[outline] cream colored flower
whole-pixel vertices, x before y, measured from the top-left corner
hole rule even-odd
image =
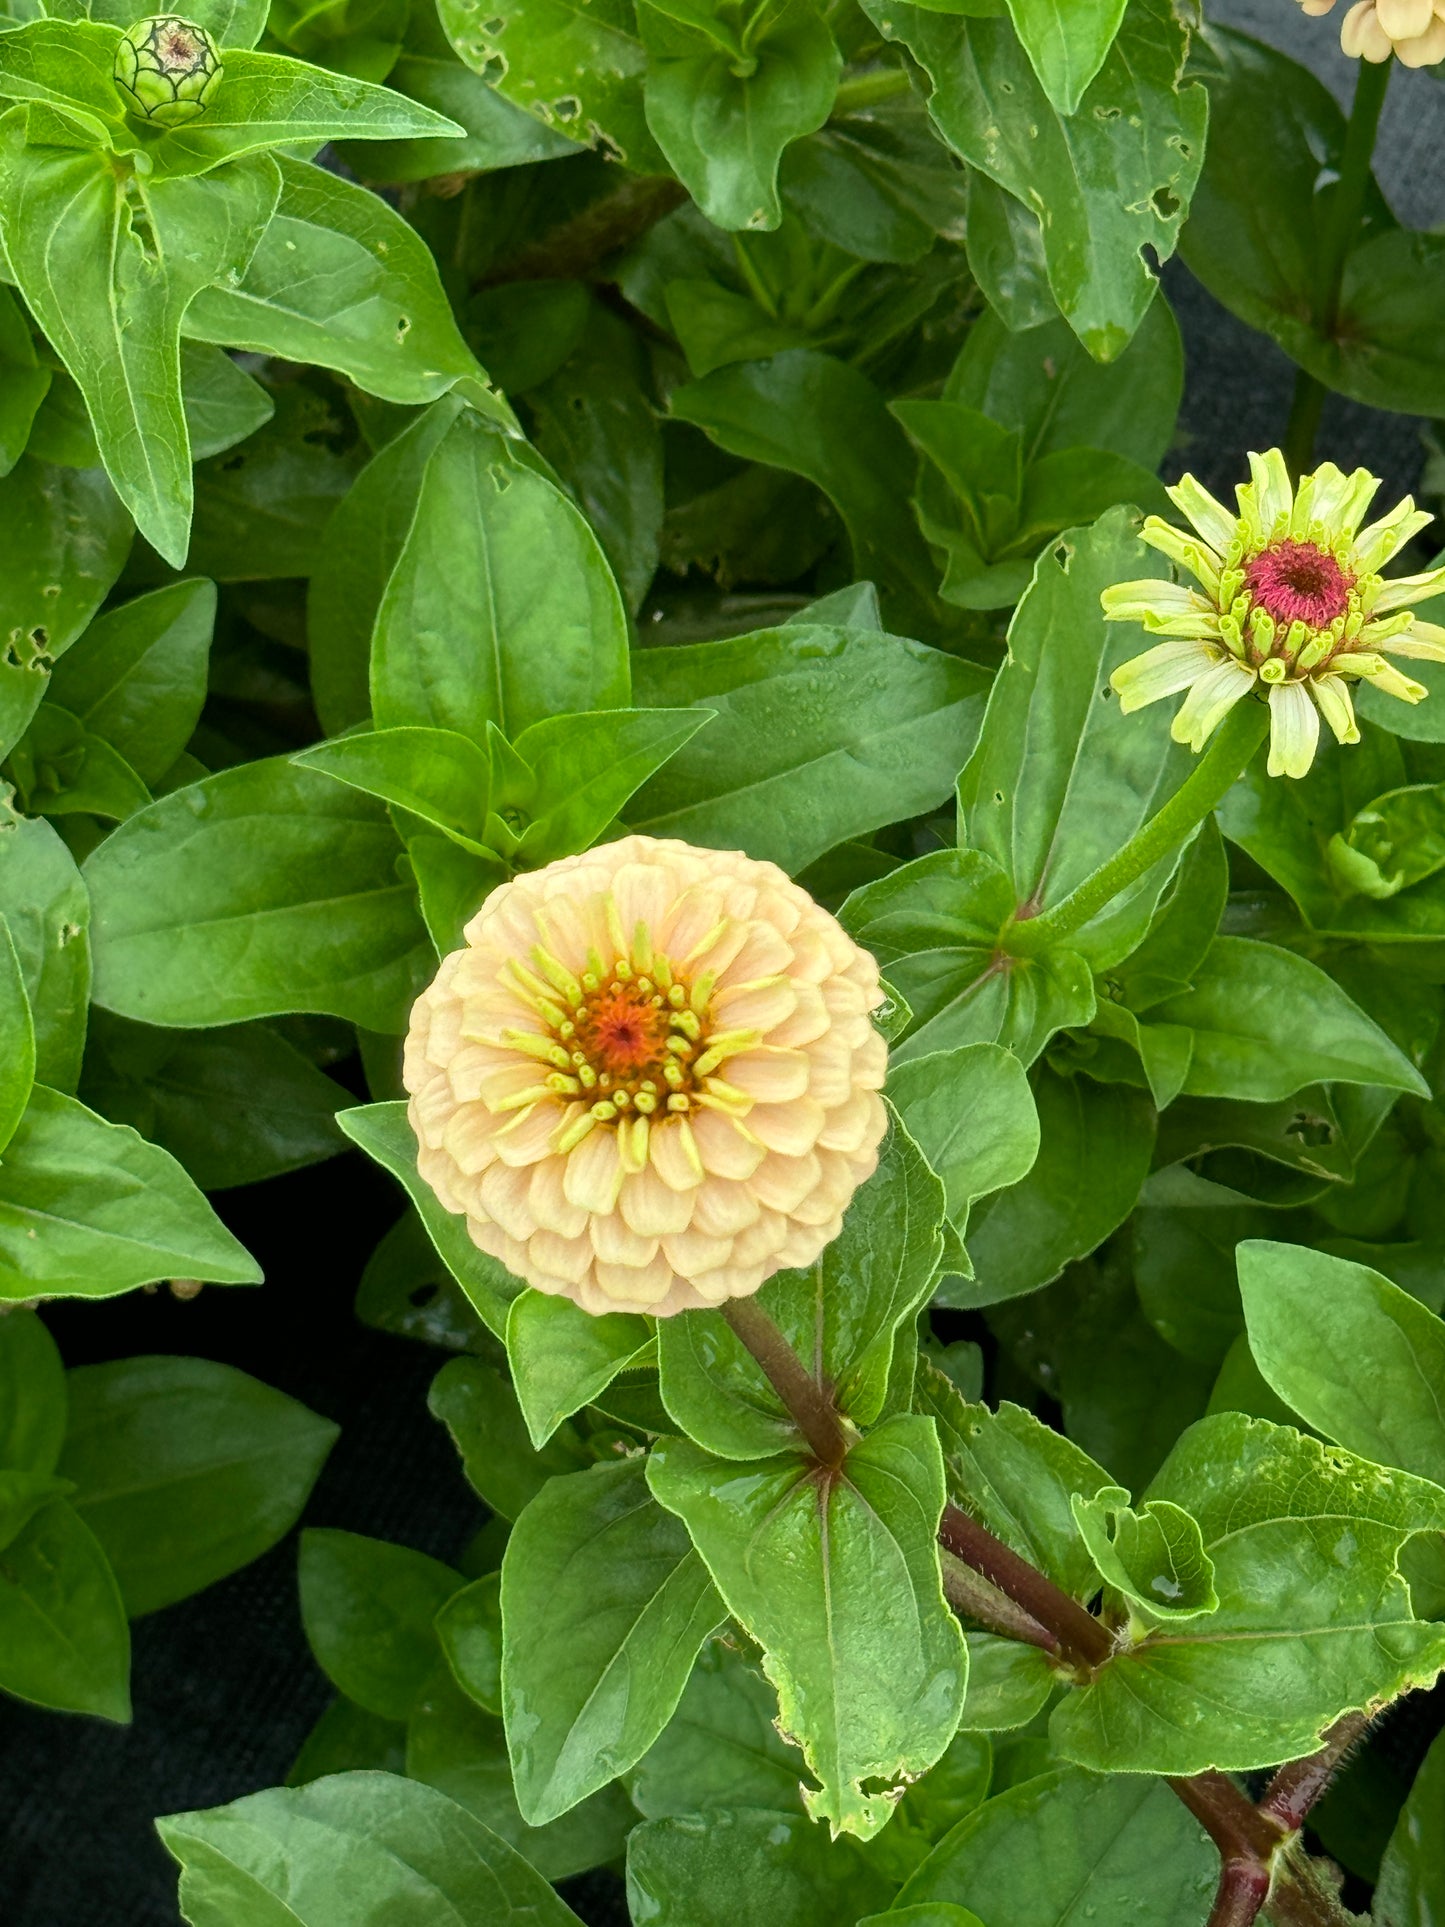
[[[771,862],[634,835],[519,877],[492,892],[413,1009],[403,1066],[421,1174],[448,1209],[465,1214],[472,1240],[535,1288],[572,1299],[588,1312],[673,1313],[750,1294],[778,1270],[809,1264],[836,1235],[853,1191],[874,1170],[887,1119],[881,1097],[887,1048],[868,1015],[882,1000],[876,965],[810,897]]]
[[[1406,66],[1414,68],[1436,65],[1445,59],[1445,0],[1359,0],[1347,10],[1341,25],[1341,46],[1346,55],[1382,65],[1394,54]],[[1299,0],[1306,14],[1321,17],[1333,10],[1336,0]]]
[[[1237,488],[1237,517],[1188,474],[1167,492],[1198,533],[1184,533],[1155,516],[1143,522],[1143,539],[1194,575],[1200,587],[1152,579],[1114,585],[1102,593],[1105,615],[1171,639],[1119,667],[1110,679],[1125,713],[1187,689],[1171,733],[1197,752],[1236,701],[1258,688],[1267,694],[1271,713],[1269,774],[1302,777],[1312,765],[1322,714],[1341,744],[1360,740],[1348,685],[1362,679],[1402,701],[1419,702],[1428,692],[1385,660],[1388,655],[1445,662],[1445,627],[1419,619],[1408,606],[1445,590],[1445,567],[1386,581],[1377,571],[1433,519],[1407,499],[1363,531],[1358,526],[1381,483],[1362,468],[1347,476],[1331,463],[1292,486],[1280,450],[1249,457],[1253,481]]]

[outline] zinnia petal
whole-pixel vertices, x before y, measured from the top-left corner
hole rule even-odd
[[[1256,674],[1231,658],[1218,663],[1195,680],[1171,727],[1171,733],[1175,741],[1186,743],[1197,752],[1236,702],[1249,693],[1256,681]]]
[[[1191,475],[1186,473],[1177,484],[1167,489],[1168,495],[1207,544],[1221,555],[1234,537],[1236,517]]]
[[[1316,703],[1338,742],[1345,744],[1359,743],[1360,735],[1348,686],[1341,677],[1326,676],[1318,679],[1311,685]]]
[[[1110,678],[1110,685],[1119,696],[1121,711],[1127,714],[1188,687],[1221,661],[1221,647],[1196,640],[1173,640],[1161,644],[1115,669]]]
[[[1297,681],[1272,685],[1269,692],[1271,730],[1267,769],[1269,775],[1301,778],[1308,773],[1313,761],[1318,741],[1320,715],[1305,686]]]

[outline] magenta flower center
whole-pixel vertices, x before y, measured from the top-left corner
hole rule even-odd
[[[1247,564],[1245,574],[1247,587],[1255,603],[1265,609],[1276,622],[1286,625],[1298,619],[1313,628],[1324,628],[1347,611],[1354,578],[1346,574],[1333,555],[1309,543],[1286,538],[1266,549]]]

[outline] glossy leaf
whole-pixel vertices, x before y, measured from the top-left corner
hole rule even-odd
[[[293,1526],[337,1436],[337,1428],[279,1392],[226,1365],[202,1359],[140,1357],[75,1369],[68,1376],[70,1419],[58,1471],[75,1486],[70,1502],[97,1538],[116,1576],[128,1616],[132,1619],[189,1596],[261,1556]]]
[[[277,758],[228,770],[169,795],[133,817],[95,852],[85,869],[97,917],[96,1000],[125,1017],[180,1026],[206,1025],[299,1010],[325,1012],[381,1030],[400,1027],[432,964],[411,888],[397,869],[400,846],[383,808],[350,788]]]
[[[741,1920],[766,1918],[772,1927],[852,1927],[858,1908],[886,1904],[891,1883],[867,1865],[846,1839],[830,1843],[826,1832],[803,1816],[741,1808],[650,1821],[630,1835],[627,1862],[628,1899],[633,1919],[658,1923],[656,1927],[730,1927]]]
[[[124,1724],[131,1716],[129,1684],[130,1639],[118,1584],[95,1537],[71,1506],[59,1499],[41,1509],[6,1548],[0,1562],[0,1688],[42,1706],[89,1714]]]
[[[626,1779],[631,1799],[645,1819],[746,1808],[801,1815],[802,1754],[777,1731],[777,1694],[752,1661],[725,1634],[703,1646],[671,1719]]]
[[[426,463],[416,509],[377,610],[370,674],[373,714],[379,729],[410,724],[451,729],[480,741],[490,721],[511,737],[553,713],[624,706],[628,697],[627,626],[621,599],[595,537],[570,502],[535,469],[510,459],[495,432],[471,414],[462,414],[440,440]]]
[[[66,1378],[55,1343],[39,1316],[28,1309],[11,1309],[0,1322],[0,1470],[17,1470],[48,1478],[58,1461],[67,1421]]]
[[[943,802],[982,713],[983,678],[974,667],[926,646],[873,632],[801,624],[728,640],[641,652],[633,668],[635,699],[657,709],[705,704],[714,717],[641,791],[627,812],[631,828],[723,848],[741,847],[794,873],[835,844]]]
[[[301,1610],[308,1641],[317,1660],[337,1688],[363,1709],[388,1720],[405,1721],[424,1689],[440,1655],[433,1622],[442,1605],[463,1585],[460,1573],[411,1548],[348,1532],[313,1527],[302,1535],[299,1562]]]
[[[1445,1741],[1437,1738],[1419,1771],[1384,1854],[1374,1895],[1375,1916],[1386,1927],[1433,1927],[1445,1906],[1445,1860],[1439,1848],[1445,1829]]]
[[[1379,1469],[1290,1429],[1227,1412],[1201,1421],[1183,1434],[1145,1496],[1183,1506],[1196,1517],[1213,1567],[1219,1610],[1146,1638],[1120,1652],[1054,1711],[1049,1731],[1062,1754],[1095,1770],[1187,1774],[1213,1767],[1242,1770],[1308,1754],[1342,1712],[1391,1698],[1445,1666],[1445,1627],[1416,1622],[1397,1561],[1412,1534],[1445,1528],[1445,1493],[1425,1481]]]
[[[0,1153],[4,1152],[24,1113],[34,1083],[36,1063],[36,1039],[21,961],[4,917],[0,915]]]
[[[452,1594],[435,1613],[434,1629],[455,1681],[484,1712],[500,1717],[503,1709],[501,1679],[503,1640],[499,1572],[490,1572]]]
[[[0,812],[0,896],[12,944],[19,959],[34,1032],[36,1077],[53,1088],[73,1089],[79,1074],[91,980],[88,894],[71,855],[53,828],[43,820],[12,817],[7,823]]]
[[[513,1299],[507,1322],[506,1341],[514,1388],[534,1446],[540,1450],[565,1419],[588,1403],[653,1342],[649,1320],[633,1314],[587,1315],[569,1300],[528,1289]]]
[[[288,1916],[301,1927],[348,1927],[359,1915],[382,1906],[398,1921],[446,1912],[508,1927],[575,1927],[577,1918],[520,1855],[479,1821],[434,1789],[388,1773],[341,1773],[298,1788],[274,1788],[207,1811],[171,1815],[156,1822],[162,1841],[181,1866],[180,1907],[192,1927],[233,1927],[239,1919],[278,1924]]]
[[[1040,1148],[1038,1117],[1024,1070],[1015,1055],[994,1045],[980,1044],[914,1058],[896,1067],[889,1081],[889,1095],[909,1132],[943,1182],[948,1215],[961,1233],[965,1230],[973,1201],[1022,1180],[1032,1166]]]
[[[721,1600],[684,1527],[650,1495],[643,1463],[635,1460],[549,1481],[514,1525],[503,1564],[501,1601],[504,1635],[502,1695],[518,1803],[531,1825],[543,1824],[632,1767],[653,1743],[675,1709],[699,1646],[725,1616]]]
[[[1124,16],[1126,0],[1084,0],[1063,10],[1044,0],[1009,0],[1009,11],[1020,40],[1052,105],[1064,117],[1075,113],[1086,88],[1098,72]]]
[[[461,1457],[467,1479],[495,1513],[515,1521],[552,1477],[576,1471],[585,1460],[577,1437],[570,1427],[560,1429],[542,1450],[532,1449],[514,1392],[496,1368],[474,1357],[450,1360],[433,1381],[427,1404],[434,1417],[446,1424]]]
[[[1239,1277],[1251,1352],[1267,1383],[1308,1424],[1362,1457],[1445,1484],[1445,1324],[1410,1295],[1367,1266],[1298,1246],[1251,1240],[1238,1248]]]
[[[430,254],[410,225],[370,191],[309,163],[281,157],[281,199],[243,274],[234,283],[203,289],[187,309],[183,326],[189,337],[338,370],[369,393],[400,403],[424,405],[464,381],[468,399],[506,423],[510,414],[486,387],[486,378],[458,331]]]
[[[445,729],[405,726],[346,736],[301,752],[291,760],[299,767],[318,770],[356,789],[396,805],[471,847],[483,849],[491,786],[491,763],[484,749],[466,737]]]
[[[666,1441],[648,1459],[648,1480],[658,1499],[683,1517],[730,1610],[764,1649],[766,1669],[779,1690],[781,1726],[798,1738],[818,1786],[804,1793],[809,1812],[839,1831],[869,1838],[885,1823],[893,1805],[884,1792],[864,1792],[863,1782],[887,1786],[934,1763],[958,1725],[967,1659],[957,1623],[942,1600],[934,1536],[943,1498],[942,1466],[931,1425],[916,1416],[896,1416],[876,1428],[850,1452],[843,1476],[819,1483],[802,1460],[785,1455],[760,1462],[744,1474],[688,1441]]]
[[[1213,1565],[1203,1548],[1199,1525],[1188,1512],[1168,1501],[1151,1500],[1138,1510],[1129,1506],[1126,1488],[1106,1487],[1088,1499],[1073,1495],[1072,1508],[1088,1549],[1105,1582],[1146,1613],[1169,1625],[1215,1611],[1219,1603],[1213,1588]]]
[[[223,1225],[181,1167],[165,1152],[149,1144],[127,1127],[108,1123],[74,1099],[37,1085],[0,1167],[0,1297],[23,1300],[51,1296],[106,1297],[173,1276],[236,1284],[259,1283],[260,1269]]]

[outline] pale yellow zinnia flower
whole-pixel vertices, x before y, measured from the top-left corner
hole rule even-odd
[[[413,1009],[403,1066],[421,1173],[447,1209],[464,1214],[473,1240],[527,1283],[597,1314],[622,1310],[665,1315],[750,1294],[778,1270],[810,1264],[836,1235],[854,1190],[874,1169],[887,1118],[881,1096],[887,1048],[868,1015],[882,1000],[876,962],[771,862],[636,835],[517,877],[490,895]]]
[[[1445,0],[1358,0],[1348,8],[1341,25],[1341,47],[1346,55],[1380,65],[1395,55],[1405,66],[1417,68],[1435,65],[1445,59]],[[1299,0],[1306,14],[1320,17],[1332,11],[1337,0]]]
[[[1432,519],[1408,498],[1363,531],[1358,525],[1381,483],[1362,468],[1348,475],[1329,463],[1292,486],[1280,450],[1250,456],[1252,482],[1237,487],[1238,515],[1232,514],[1189,474],[1167,492],[1198,533],[1184,533],[1155,516],[1144,520],[1142,538],[1197,578],[1198,587],[1153,578],[1113,585],[1101,597],[1108,620],[1132,621],[1170,640],[1119,667],[1110,679],[1125,713],[1184,690],[1188,692],[1171,728],[1175,739],[1198,751],[1235,703],[1258,688],[1270,703],[1270,775],[1304,776],[1313,762],[1322,714],[1341,744],[1359,741],[1349,684],[1364,679],[1388,694],[1414,704],[1428,692],[1385,660],[1388,655],[1445,662],[1445,627],[1419,619],[1409,607],[1445,589],[1445,567],[1387,581],[1377,572]]]

